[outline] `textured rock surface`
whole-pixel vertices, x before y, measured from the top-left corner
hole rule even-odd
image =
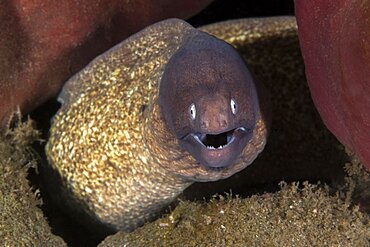
[[[366,173],[362,165],[355,161],[346,167],[351,176],[347,179],[348,183],[342,189],[340,194],[330,195],[328,187],[321,185],[313,185],[306,182],[300,185],[296,183],[288,184],[282,183],[281,190],[275,193],[266,193],[259,196],[255,195],[248,198],[235,198],[231,199],[226,196],[215,197],[209,202],[181,202],[172,213],[154,222],[148,224],[130,233],[120,232],[105,239],[99,246],[103,247],[124,245],[129,246],[245,246],[292,246],[296,247],[311,246],[370,246],[370,219],[368,215],[360,212],[358,207],[351,205],[353,189],[360,185],[370,186],[370,174]]]
[[[353,1],[349,0],[332,1],[318,0],[310,1],[296,0],[296,13],[299,30],[300,42],[306,67],[306,75],[313,99],[318,110],[326,125],[342,143],[346,145],[356,153],[368,169],[370,169],[370,71],[369,63],[370,59],[370,1],[357,0]]]

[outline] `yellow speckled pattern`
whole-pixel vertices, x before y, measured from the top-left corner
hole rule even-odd
[[[266,123],[261,115],[257,116],[258,122],[252,139],[235,165],[223,170],[208,170],[198,165],[190,155],[180,149],[174,136],[168,132],[165,124],[162,120],[156,101],[158,94],[158,86],[165,64],[189,33],[198,31],[183,21],[172,19],[151,26],[138,33],[96,58],[83,70],[68,81],[60,96],[63,106],[54,118],[46,151],[49,163],[60,175],[69,197],[77,200],[86,212],[106,224],[121,230],[131,230],[150,218],[173,199],[194,181],[206,181],[226,178],[250,164],[262,150],[266,142],[267,130]],[[271,29],[282,33],[296,28],[294,18],[272,18],[266,19],[231,21],[203,27],[202,30],[226,40],[237,48],[240,43],[252,42]]]
[[[283,37],[291,34],[292,32],[295,33],[297,29],[297,25],[294,17],[270,17],[271,18],[236,19],[208,25],[199,28],[200,30],[208,33],[213,35],[218,38],[224,40],[235,47],[237,49],[242,46],[246,46],[262,39],[268,39],[272,37]]]

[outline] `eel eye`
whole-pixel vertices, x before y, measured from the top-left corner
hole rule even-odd
[[[237,104],[235,100],[233,99],[231,99],[230,104],[232,113],[235,115],[237,112]]]
[[[196,108],[194,103],[192,103],[189,108],[189,113],[191,117],[192,120],[195,120],[196,116]]]

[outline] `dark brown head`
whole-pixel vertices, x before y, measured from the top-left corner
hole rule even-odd
[[[232,165],[249,142],[256,124],[256,113],[259,109],[257,94],[253,78],[242,58],[229,44],[205,33],[198,33],[197,35],[189,38],[177,52],[172,56],[165,69],[160,85],[160,90],[158,102],[166,124],[175,135],[181,147],[188,152],[203,166],[209,168],[225,168]]]

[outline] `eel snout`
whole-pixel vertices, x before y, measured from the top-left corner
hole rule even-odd
[[[250,139],[251,135],[249,129],[245,127],[239,127],[216,134],[210,133],[191,133],[185,136],[181,141],[182,145],[204,166],[208,168],[222,168],[227,167],[233,164],[240,154]]]

